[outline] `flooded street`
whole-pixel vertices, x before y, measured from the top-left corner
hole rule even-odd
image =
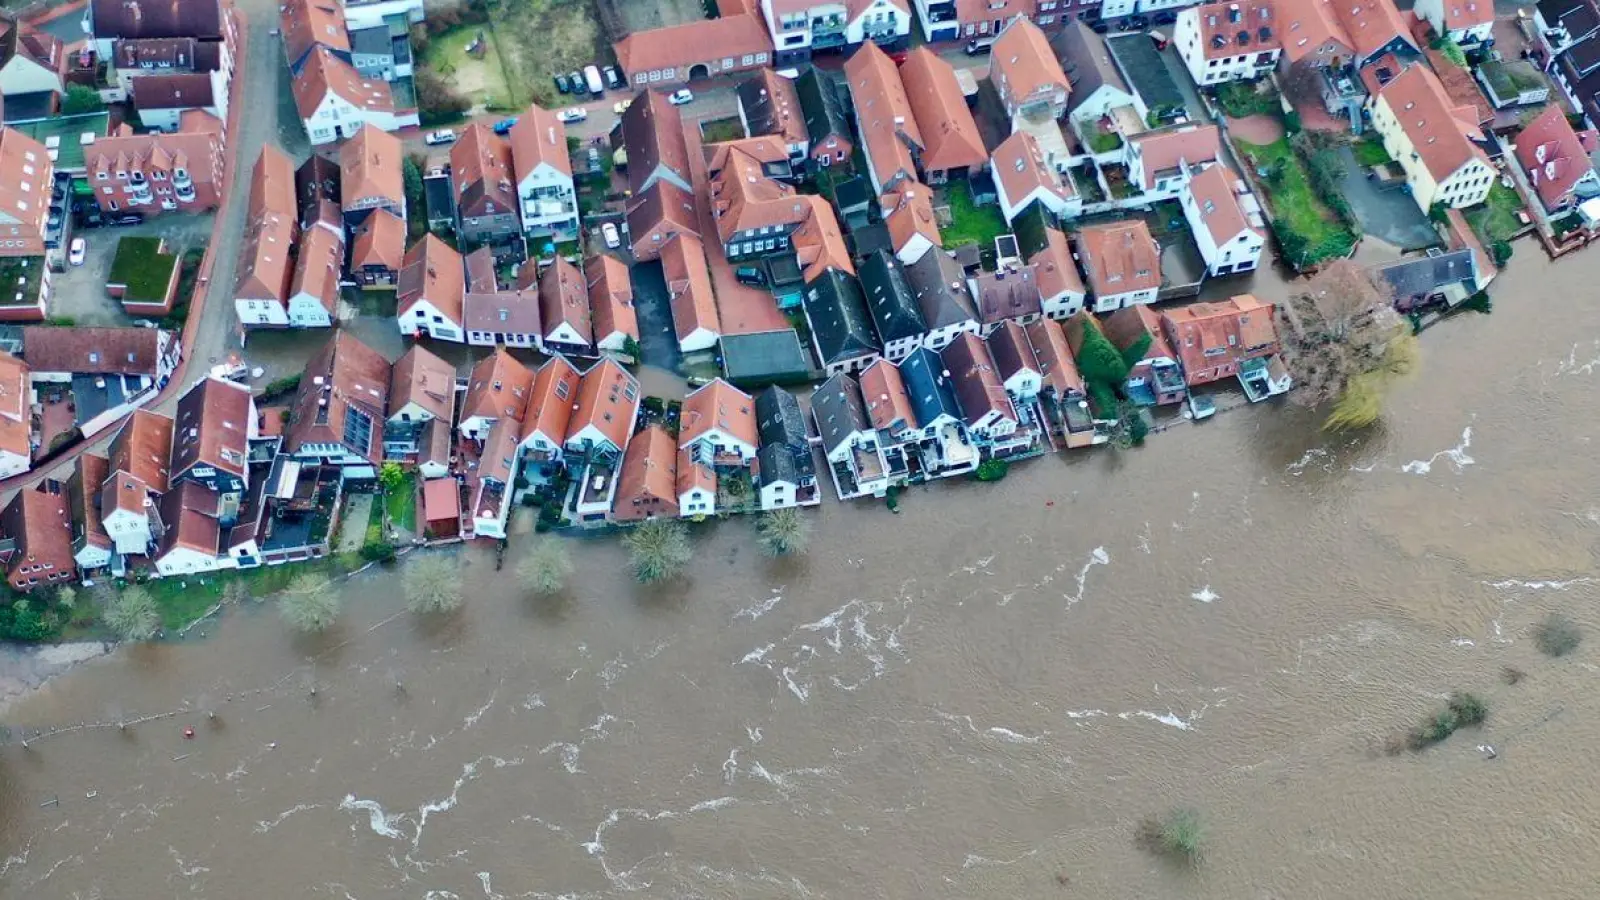
[[[268,604],[228,612],[203,639],[138,648],[84,665],[6,710],[12,728],[114,722],[188,707],[191,712],[127,729],[91,728],[0,749],[0,888],[5,897],[901,897],[1592,897],[1600,692],[1595,691],[1594,553],[1600,536],[1600,467],[1592,444],[1600,400],[1600,315],[1582,258],[1551,267],[1527,246],[1494,287],[1495,314],[1460,318],[1426,334],[1421,372],[1392,397],[1387,426],[1355,437],[1322,435],[1308,413],[1280,405],[1238,411],[1152,439],[1147,449],[1037,459],[998,484],[950,483],[907,493],[899,516],[878,505],[823,504],[809,556],[777,563],[758,556],[752,522],[728,521],[700,530],[688,579],[661,589],[633,585],[616,540],[569,541],[579,570],[569,597],[547,604],[524,599],[510,575],[529,538],[515,539],[503,573],[483,550],[466,551],[467,609],[441,623],[405,613],[395,574],[375,569],[348,582],[344,622],[318,639],[295,638]],[[1180,804],[1199,809],[1208,827],[1204,865],[1178,869],[1134,846],[1135,824]],[[1382,743],[1438,709],[1453,689],[1484,696],[1491,719],[1422,754],[1383,755]],[[1592,638],[1571,657],[1549,661],[1534,650],[1528,628],[1552,609],[1576,619]]]

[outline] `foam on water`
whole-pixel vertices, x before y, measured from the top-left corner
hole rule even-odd
[[[738,611],[734,614],[733,619],[747,618],[751,621],[755,621],[776,607],[783,600],[782,587],[772,589],[772,596],[763,601]]]
[[[354,794],[347,794],[339,806],[342,811],[364,811],[368,813],[370,829],[380,836],[392,839],[404,839],[404,834],[396,827],[396,823],[404,821],[403,815],[391,817],[377,801],[357,799]]]
[[[1221,598],[1220,595],[1214,592],[1208,583],[1199,590],[1192,593],[1191,598],[1199,602],[1209,604]]]
[[[1465,452],[1471,447],[1472,428],[1469,424],[1463,431],[1460,442],[1454,447],[1437,452],[1426,460],[1414,460],[1403,465],[1400,471],[1406,474],[1426,475],[1430,473],[1434,464],[1443,458],[1449,461],[1457,473],[1467,466],[1475,464],[1475,460]]]
[[[321,804],[300,804],[279,814],[275,819],[258,821],[256,828],[256,833],[267,833],[293,814],[318,808]]]

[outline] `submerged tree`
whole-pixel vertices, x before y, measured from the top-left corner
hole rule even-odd
[[[546,536],[538,541],[518,566],[517,573],[524,586],[534,594],[542,596],[558,593],[564,589],[573,570],[573,564],[563,544],[557,539]]]
[[[1366,270],[1346,259],[1332,262],[1307,283],[1304,291],[1294,296],[1280,308],[1283,320],[1280,329],[1284,358],[1296,380],[1295,399],[1310,405],[1335,404],[1326,428],[1360,428],[1374,423],[1380,415],[1389,389],[1397,379],[1414,371],[1418,362],[1419,344],[1392,307],[1392,293]]]
[[[1198,865],[1202,859],[1204,832],[1199,812],[1191,808],[1175,808],[1162,818],[1147,818],[1140,823],[1136,836],[1141,846],[1150,851],[1190,865]]]
[[[687,565],[692,555],[687,528],[682,522],[671,519],[651,519],[636,527],[624,537],[624,544],[631,553],[631,567],[634,575],[641,583],[651,583],[671,578],[681,573]]]
[[[121,639],[131,641],[147,641],[155,635],[160,625],[159,611],[153,597],[142,587],[130,586],[108,599],[103,615],[103,620],[109,629]]]
[[[318,573],[305,573],[294,577],[285,589],[279,602],[280,615],[293,627],[303,632],[320,632],[331,626],[338,619],[342,604],[341,596],[326,576]]]
[[[772,511],[762,516],[758,521],[758,538],[763,551],[771,557],[805,553],[809,545],[811,536],[811,523],[798,508],[789,507]]]
[[[404,580],[404,587],[408,608],[414,613],[441,613],[454,611],[463,604],[463,596],[459,565],[452,557],[432,556],[417,561],[406,569]]]

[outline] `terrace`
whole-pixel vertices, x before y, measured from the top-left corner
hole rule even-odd
[[[57,170],[77,174],[85,173],[85,147],[108,134],[110,114],[104,111],[84,115],[47,118],[25,123],[8,123],[8,126],[28,135],[44,145]]]
[[[41,290],[48,280],[44,257],[0,257],[0,307],[38,307]]]

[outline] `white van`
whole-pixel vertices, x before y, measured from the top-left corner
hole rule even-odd
[[[585,82],[590,92],[596,95],[600,95],[604,93],[604,83],[599,68],[594,65],[588,65],[584,70]]]

